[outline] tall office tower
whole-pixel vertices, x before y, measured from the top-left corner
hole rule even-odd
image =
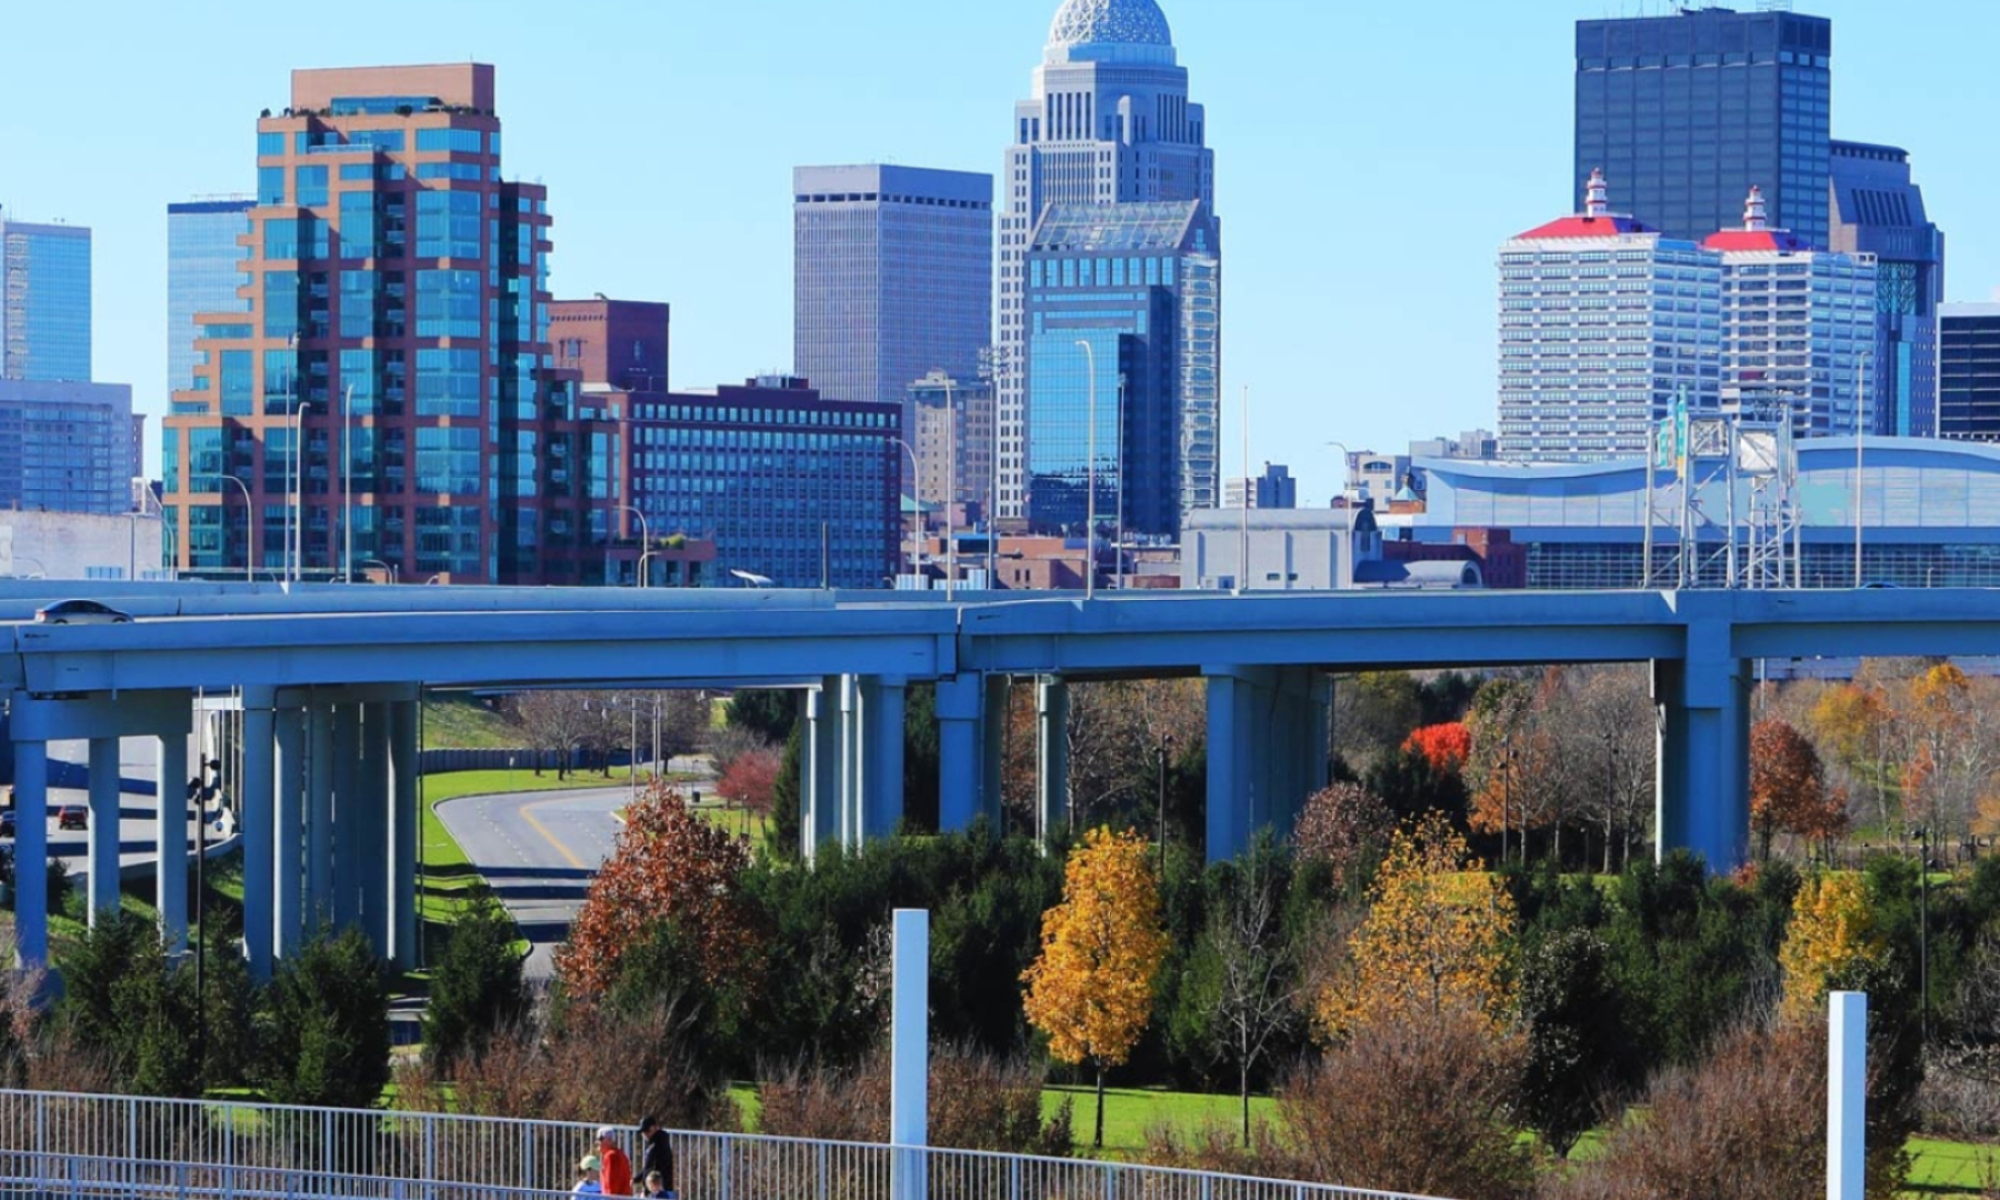
[[[1297,509],[1297,483],[1286,465],[1266,463],[1264,473],[1260,476],[1232,478],[1225,481],[1222,508],[1242,508],[1246,506],[1259,509]]]
[[[999,517],[1019,519],[1028,515],[1032,448],[1029,444],[1028,345],[1035,332],[1029,318],[1026,263],[1038,224],[1051,206],[1065,207],[1200,201],[1203,218],[1215,230],[1214,159],[1205,142],[1205,110],[1188,99],[1188,72],[1178,65],[1168,23],[1155,0],[1065,0],[1051,27],[1043,63],[1035,72],[1032,97],[1018,104],[1002,182],[1004,209],[1000,222],[996,368],[1001,422]],[[1181,509],[1214,506],[1221,498],[1214,412],[1191,413],[1181,461],[1193,483],[1179,500]],[[1190,364],[1188,375],[1212,388],[1220,386],[1218,360]]]
[[[1830,153],[1831,21],[1767,7],[1772,10],[1741,13],[1718,7],[1690,7],[1674,16],[1579,21],[1576,35],[1575,187],[1581,189],[1594,169],[1616,181],[1626,208],[1670,239],[1696,241],[1735,223],[1746,185],[1761,184],[1770,206],[1770,219],[1815,248],[1829,245],[1827,197]]]
[[[1852,435],[1866,426],[1873,403],[1867,394],[1867,362],[1876,338],[1877,267],[1873,256],[1814,249],[1790,231],[1770,227],[1760,189],[1751,187],[1740,227],[1720,232],[1707,239],[1704,247],[1721,255],[1723,306],[1721,400],[1723,411],[1773,421],[1788,413],[1797,437]]]
[[[41,381],[89,381],[92,377],[92,335],[91,232],[85,227],[10,221],[0,212],[0,378]]]
[[[1880,435],[1935,437],[1938,430],[1936,342],[1937,308],[1944,296],[1945,235],[1927,219],[1922,192],[1913,182],[1907,151],[1888,146],[1834,140],[1831,147],[1832,179],[1832,249],[1876,256],[1878,273],[1877,336],[1870,374],[1873,397],[1871,431]]]
[[[199,331],[194,318],[199,313],[250,313],[251,300],[240,292],[252,283],[251,276],[241,268],[249,253],[239,242],[251,229],[249,214],[256,200],[247,196],[169,204],[168,209],[168,327],[169,392],[193,389],[199,354],[195,346]]]
[[[982,522],[990,515],[995,487],[993,448],[995,441],[995,399],[990,379],[957,379],[935,370],[910,384],[908,410],[914,415],[914,424],[905,424],[921,467],[921,486],[917,493],[925,506],[962,505],[969,516],[975,513]]]
[[[252,278],[252,311],[197,314],[198,350],[207,357],[189,390],[177,393],[162,435],[166,505],[184,566],[222,572],[251,566],[325,576],[385,563],[412,580],[535,582],[549,542],[578,536],[542,524],[543,486],[558,467],[568,489],[610,472],[610,439],[558,464],[549,453],[551,432],[576,424],[576,400],[548,365],[546,276],[550,220],[543,186],[501,181],[501,139],[492,66],[460,64],[295,71],[290,108],[257,122],[258,187],[243,268]]]
[[[795,170],[795,369],[829,399],[906,404],[909,383],[934,369],[968,381],[976,376],[981,350],[990,344],[992,311],[993,181],[990,175],[895,166],[806,166]],[[906,406],[904,428],[914,428],[913,415]]]
[[[0,379],[0,509],[124,515],[134,510],[132,438],[136,435],[130,385],[86,382]]]
[[[1028,523],[1035,532],[1082,536],[1093,509],[1089,499],[1094,481],[1097,531],[1173,537],[1187,511],[1219,505],[1221,486],[1215,448],[1220,272],[1219,229],[1201,200],[1177,202],[1049,206],[1034,231],[1027,255],[1026,434]]]
[[[2000,443],[2000,303],[1960,303],[1940,305],[1941,353],[1937,417],[1939,438]]]
[[[1499,449],[1501,457],[1518,461],[1592,461],[1641,456],[1647,451],[1650,422],[1669,416],[1683,400],[1691,413],[1718,409],[1722,270],[1720,256],[1691,241],[1670,238],[1628,216],[1611,214],[1605,177],[1595,173],[1587,183],[1585,211],[1524,233],[1503,246],[1500,253]]]

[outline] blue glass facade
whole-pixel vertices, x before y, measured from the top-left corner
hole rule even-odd
[[[1601,168],[1617,189],[1620,208],[1673,238],[1698,241],[1738,223],[1747,187],[1760,185],[1769,203],[1771,226],[1788,229],[1815,248],[1829,246],[1828,179],[1830,168],[1831,21],[1787,12],[1737,12],[1715,8],[1691,10],[1675,16],[1580,21],[1576,37],[1575,177],[1568,197],[1582,194],[1592,170]]]
[[[1219,245],[1215,225],[1199,202],[1051,207],[1037,229],[1025,261],[1028,331],[1026,353],[1028,522],[1039,533],[1081,535],[1087,527],[1093,478],[1098,531],[1172,537],[1192,502],[1188,476],[1213,473],[1217,392]]]
[[[1949,304],[1941,307],[1942,350],[1938,409],[1939,437],[2000,444],[2000,303]]]
[[[131,392],[130,386],[71,381],[0,380],[0,508],[107,514],[127,513],[132,507],[131,483],[134,467]]]
[[[0,378],[39,381],[90,381],[92,338],[91,233],[86,227],[32,224],[0,220]]]
[[[1874,254],[1877,260],[1876,334],[1870,431],[1882,435],[1931,437],[1940,435],[1937,362],[1938,308],[1944,296],[1944,235],[1927,217],[1922,192],[1913,182],[1908,153],[1898,147],[1839,141],[1832,143],[1832,215],[1834,248],[1845,252]]]
[[[194,320],[196,313],[250,312],[251,300],[237,292],[252,281],[241,265],[252,253],[237,240],[250,231],[249,212],[255,201],[248,199],[179,203],[168,206],[168,393],[196,388],[195,375],[204,362],[195,345],[199,332]]]
[[[776,386],[724,387],[714,395],[674,394],[633,398],[630,475],[634,505],[645,513],[650,534],[713,540],[717,551],[715,582],[727,585],[731,569],[770,578],[780,587],[877,589],[895,572],[900,550],[901,405],[830,401],[795,380]]]

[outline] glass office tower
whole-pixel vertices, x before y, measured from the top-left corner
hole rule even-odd
[[[1037,533],[1081,536],[1087,528],[1093,481],[1098,531],[1173,537],[1188,509],[1216,506],[1220,485],[1214,447],[1218,404],[1220,249],[1217,225],[1199,200],[1178,203],[1052,206],[1037,227],[1026,254],[1028,340],[1026,349],[1028,522]]]
[[[92,371],[92,254],[90,229],[77,226],[13,222],[0,215],[0,378],[37,381],[90,381]]]
[[[1938,435],[1937,354],[1937,310],[1943,299],[1945,239],[1939,228],[1928,220],[1921,189],[1914,184],[1907,151],[1892,146],[1838,141],[1832,142],[1832,248],[1852,254],[1872,254],[1877,260],[1876,339],[1871,376],[1872,407],[1869,429],[1878,435],[1931,437]]]
[[[1095,206],[1200,201],[1210,223],[1215,209],[1214,153],[1206,147],[1205,108],[1189,101],[1188,70],[1179,66],[1168,23],[1156,0],[1065,0],[1051,25],[1042,65],[1035,70],[1033,96],[1017,104],[1002,182],[995,362],[1001,428],[999,517],[1021,518],[1027,505],[1031,417],[1028,411],[1028,286],[1024,264],[1036,226],[1050,206]],[[1214,470],[1191,469],[1195,485],[1180,507],[1210,507],[1219,502],[1219,478]],[[1199,431],[1187,461],[1192,465],[1215,455],[1213,428]]]
[[[196,347],[196,313],[250,312],[250,299],[238,293],[252,281],[241,265],[250,252],[238,242],[251,230],[249,215],[255,200],[245,197],[169,204],[168,211],[168,330],[169,392],[194,388],[194,372],[200,357]]]
[[[1574,196],[1597,168],[1617,182],[1622,206],[1669,239],[1696,241],[1736,223],[1746,188],[1760,185],[1770,206],[1770,220],[1815,247],[1829,246],[1831,21],[1783,11],[1737,12],[1721,8],[1692,8],[1673,16],[1579,21],[1576,36]]]
[[[1940,372],[1938,434],[1942,438],[2000,443],[2000,303],[1961,303],[1940,305],[1942,361]]]

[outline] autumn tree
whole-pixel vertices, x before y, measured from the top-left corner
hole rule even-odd
[[[1472,741],[1469,729],[1460,721],[1419,727],[1404,740],[1403,751],[1421,755],[1434,771],[1442,773],[1455,773],[1461,770],[1471,755]]]
[[[1817,1009],[1829,991],[1853,987],[1866,990],[1871,974],[1880,970],[1887,960],[1888,944],[1876,929],[1865,881],[1859,876],[1829,874],[1808,879],[1797,893],[1779,960],[1784,976],[1784,1007],[1787,1017],[1805,1019]]]
[[[1758,721],[1751,731],[1750,790],[1752,824],[1760,842],[1759,860],[1768,862],[1775,833],[1786,830],[1816,843],[1825,843],[1844,832],[1846,822],[1844,797],[1826,786],[1821,760],[1812,742],[1781,716]]]
[[[1288,865],[1269,839],[1262,839],[1227,877],[1221,902],[1212,908],[1198,956],[1205,961],[1197,975],[1210,981],[1211,994],[1205,998],[1213,1012],[1212,1035],[1216,1058],[1236,1067],[1239,1087],[1241,1134],[1245,1147],[1251,1145],[1250,1082],[1254,1071],[1296,1022],[1299,979],[1293,946],[1284,934],[1282,905]]]
[[[1909,682],[1904,720],[1909,748],[1902,775],[1904,816],[1929,828],[1935,839],[1949,843],[1968,829],[1982,799],[1992,793],[1995,775],[2000,768],[2000,691],[1993,680],[1973,680],[1956,666],[1943,662]]]
[[[751,917],[738,885],[750,858],[747,843],[693,813],[677,790],[657,780],[625,812],[625,822],[611,853],[593,882],[565,944],[556,951],[556,973],[570,995],[586,1001],[598,997],[616,981],[624,954],[657,934],[662,923],[670,924],[709,984],[734,977],[739,965],[748,960],[753,940]]]
[[[545,754],[553,761],[559,779],[567,777],[574,765],[576,753],[590,738],[594,717],[587,708],[585,693],[572,691],[533,691],[513,696],[507,706],[508,716],[520,729],[532,748]],[[542,769],[539,757],[536,762],[537,774]]]
[[[1043,916],[1040,954],[1022,977],[1028,986],[1023,1008],[1029,1021],[1048,1037],[1052,1055],[1072,1065],[1088,1063],[1095,1069],[1097,1089],[1095,1147],[1103,1145],[1103,1100],[1106,1068],[1123,1064],[1146,1027],[1153,1008],[1155,978],[1168,950],[1157,881],[1146,841],[1135,832],[1117,834],[1101,827],[1090,831],[1066,862],[1063,899]]]
[[[1434,814],[1395,834],[1371,893],[1370,913],[1354,936],[1350,972],[1320,995],[1315,1014],[1322,1034],[1339,1041],[1356,1028],[1388,1015],[1432,1016],[1450,1010],[1468,1010],[1497,1025],[1514,1006],[1509,948],[1516,916],[1511,896],[1469,851],[1464,840],[1441,814]]]
[[[1382,800],[1360,784],[1340,782],[1309,796],[1297,820],[1294,833],[1295,853],[1300,860],[1324,862],[1330,870],[1335,889],[1346,889],[1362,879],[1394,826],[1390,812]]]
[[[1519,839],[1525,861],[1526,830],[1545,820],[1546,793],[1541,789],[1556,769],[1556,745],[1541,714],[1545,697],[1537,684],[1517,679],[1496,679],[1477,693],[1467,723],[1473,742],[1465,774],[1471,797],[1469,824],[1476,832],[1501,834],[1502,858],[1506,858],[1510,835]]]
[[[715,786],[715,793],[731,804],[755,813],[766,813],[771,809],[774,790],[782,764],[782,756],[778,750],[765,746],[736,756]]]

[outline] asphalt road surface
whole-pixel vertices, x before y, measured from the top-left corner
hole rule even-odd
[[[612,814],[629,803],[628,788],[617,787],[457,798],[437,805],[438,817],[514,918],[533,947],[525,969],[529,979],[546,979],[553,976],[552,950],[565,938],[598,868],[610,854],[620,826]]]

